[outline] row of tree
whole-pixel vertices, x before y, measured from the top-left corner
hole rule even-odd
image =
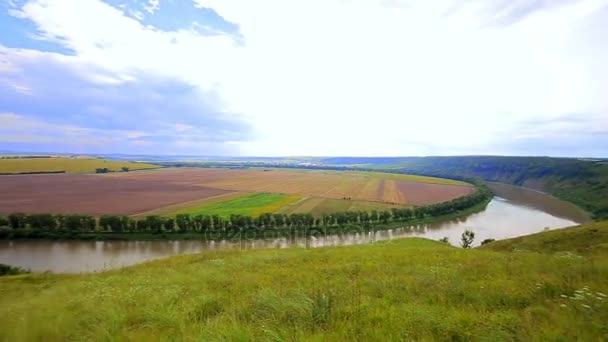
[[[0,227],[7,227],[14,230],[23,230],[69,232],[200,232],[217,231],[221,232],[231,229],[273,229],[329,227],[342,227],[348,225],[358,225],[369,226],[379,224],[384,224],[394,221],[405,222],[413,220],[452,214],[488,200],[492,195],[491,191],[483,185],[479,185],[474,193],[447,202],[412,208],[393,208],[389,211],[357,211],[339,212],[316,218],[309,214],[294,213],[289,215],[264,213],[257,217],[253,217],[241,215],[231,215],[227,217],[216,215],[198,215],[180,214],[173,218],[157,216],[150,216],[140,219],[136,219],[126,216],[104,215],[98,218],[87,215],[77,215],[27,214],[17,213],[11,214],[5,218],[0,216]]]

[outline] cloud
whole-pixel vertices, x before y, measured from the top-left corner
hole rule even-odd
[[[25,50],[16,50],[0,47],[0,65],[5,65],[0,82],[0,92],[4,142],[10,142],[10,136],[37,137],[31,142],[42,141],[59,143],[65,139],[71,144],[93,145],[107,152],[117,152],[131,149],[130,141],[139,141],[134,146],[141,146],[143,142],[169,153],[185,139],[191,142],[188,148],[189,153],[207,154],[237,153],[233,146],[226,148],[225,141],[245,142],[252,137],[251,127],[241,116],[223,110],[215,92],[205,92],[198,87],[173,77],[147,73],[134,69],[122,74],[117,74],[86,63],[77,58]],[[24,142],[22,138],[12,142]]]
[[[67,55],[73,55],[74,51],[64,46],[61,40],[49,37],[42,31],[38,30],[34,22],[30,21],[23,17],[22,13],[18,10],[25,2],[21,0],[11,0],[0,4],[0,27],[2,27],[2,33],[0,36],[0,43],[10,47],[19,48],[30,48],[42,51],[61,53]]]
[[[230,0],[160,1],[151,13],[144,8],[148,1],[81,0],[72,2],[55,0],[30,0],[19,6],[21,19],[33,23],[40,34],[74,52],[74,59],[54,54],[53,59],[72,70],[87,86],[50,68],[32,62],[19,70],[19,63],[0,64],[0,70],[18,69],[2,91],[16,93],[10,113],[47,104],[47,113],[68,113],[72,107],[40,97],[33,101],[24,100],[26,96],[36,96],[41,87],[54,97],[70,97],[87,111],[87,120],[74,115],[68,122],[90,128],[137,130],[139,122],[124,114],[120,119],[110,113],[141,113],[163,123],[142,131],[176,142],[174,147],[190,151],[200,138],[191,129],[202,125],[191,115],[173,113],[204,111],[211,118],[229,118],[241,112],[237,120],[228,120],[228,132],[217,135],[211,141],[244,154],[263,155],[387,155],[521,153],[522,140],[540,137],[546,153],[556,153],[550,144],[576,127],[576,132],[593,131],[608,110],[605,94],[608,77],[608,68],[601,57],[608,56],[608,47],[603,43],[608,21],[605,0],[543,2],[539,1],[474,1],[463,4],[455,1],[349,0],[311,0],[302,2]],[[599,150],[581,135],[571,135],[570,153],[589,155]],[[526,121],[555,122],[568,113],[580,113],[581,125],[564,122],[544,131]],[[136,138],[141,149],[154,138],[144,136]],[[39,115],[35,119],[58,124],[52,115]],[[57,79],[58,89],[38,84],[47,84]],[[237,127],[245,122],[253,125],[249,129]],[[60,89],[80,89],[69,94]],[[29,75],[27,79],[14,76],[20,73]],[[180,139],[166,138],[180,134]]]
[[[529,17],[538,13],[551,11],[557,8],[573,4],[576,0],[478,0],[480,1],[461,2],[457,2],[447,8],[443,15],[450,16],[473,10],[475,11],[483,25],[496,26],[507,26],[516,24]]]

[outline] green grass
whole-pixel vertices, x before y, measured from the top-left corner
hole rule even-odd
[[[275,203],[289,199],[291,196],[282,194],[270,193],[254,193],[248,195],[199,207],[185,209],[178,212],[175,214],[186,214],[197,215],[201,214],[210,215],[218,215],[224,217],[228,217],[232,214],[239,215],[254,216],[254,214],[263,212],[263,208],[268,207],[274,207]],[[276,207],[275,209],[271,211],[276,211]]]
[[[97,168],[107,168],[113,171],[120,171],[122,167],[127,167],[131,170],[150,169],[158,168],[161,166],[142,163],[138,163],[91,158],[72,158],[54,157],[52,158],[16,158],[0,159],[0,173],[15,173],[38,172],[49,172],[64,171],[68,173],[94,173]]]
[[[514,340],[597,341],[608,339],[608,259],[604,249],[582,254],[574,253],[592,240],[596,244],[606,243],[607,222],[590,227],[599,231],[599,236],[583,231],[574,243],[561,241],[555,234],[570,240],[572,230],[550,232],[551,239],[558,247],[537,251],[495,251],[499,243],[478,249],[464,250],[433,241],[415,238],[366,245],[336,248],[239,251],[214,251],[156,261],[124,269],[89,275],[63,275],[37,274],[2,277],[0,284],[0,340],[14,341],[27,340],[216,340],[327,341],[452,340],[510,341]],[[531,238],[540,242],[542,234]]]
[[[522,237],[494,242],[480,247],[500,251],[525,251],[560,252],[566,251],[578,254],[586,254],[599,252],[608,254],[608,226],[607,222],[599,222],[576,227],[549,231]]]

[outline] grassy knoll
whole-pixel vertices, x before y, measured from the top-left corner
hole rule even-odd
[[[605,220],[604,222],[598,222],[576,227],[549,231],[522,237],[493,242],[480,248],[485,248],[500,251],[533,251],[552,252],[567,251],[578,254],[587,254],[599,252],[608,254],[608,224]]]
[[[8,174],[13,173],[52,172],[64,171],[67,173],[94,173],[97,168],[106,168],[112,171],[121,171],[121,167],[127,167],[131,170],[136,170],[158,168],[161,166],[151,164],[109,160],[90,158],[72,158],[54,157],[52,158],[12,158],[0,159],[0,174],[4,173]]]
[[[587,236],[588,229],[597,229],[600,234],[570,242],[572,230],[555,231],[534,236],[533,241],[547,233],[558,247],[533,251],[503,251],[494,243],[480,249],[464,250],[434,241],[415,238],[358,246],[334,248],[242,251],[214,251],[156,261],[133,267],[98,274],[70,276],[43,274],[9,276],[0,278],[0,340],[101,340],[105,339],[164,340],[341,340],[385,341],[390,340],[577,340],[596,341],[608,338],[608,260],[605,248],[582,254],[575,254],[580,244],[608,242],[608,222],[584,227],[578,235]]]
[[[208,215],[217,215],[228,218],[231,214],[239,215],[254,216],[275,211],[281,207],[287,205],[300,199],[300,196],[291,196],[282,194],[270,193],[254,193],[232,199],[198,207],[191,208],[180,210],[175,214]]]

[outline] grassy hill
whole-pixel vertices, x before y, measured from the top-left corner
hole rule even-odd
[[[358,246],[334,248],[239,251],[214,251],[156,261],[125,269],[87,275],[28,274],[0,278],[0,340],[190,340],[343,340],[385,341],[390,340],[608,340],[608,258],[604,247],[608,240],[608,222],[601,222],[582,227],[548,232],[527,237],[492,243],[477,249],[465,250],[434,241],[415,238]]]
[[[0,158],[0,174],[36,173],[37,172],[58,172],[63,171],[67,173],[95,173],[97,168],[106,168],[112,171],[121,171],[121,167],[126,167],[130,170],[135,170],[159,168],[160,166],[151,164],[109,160],[92,158],[75,158],[53,157],[47,158]]]

